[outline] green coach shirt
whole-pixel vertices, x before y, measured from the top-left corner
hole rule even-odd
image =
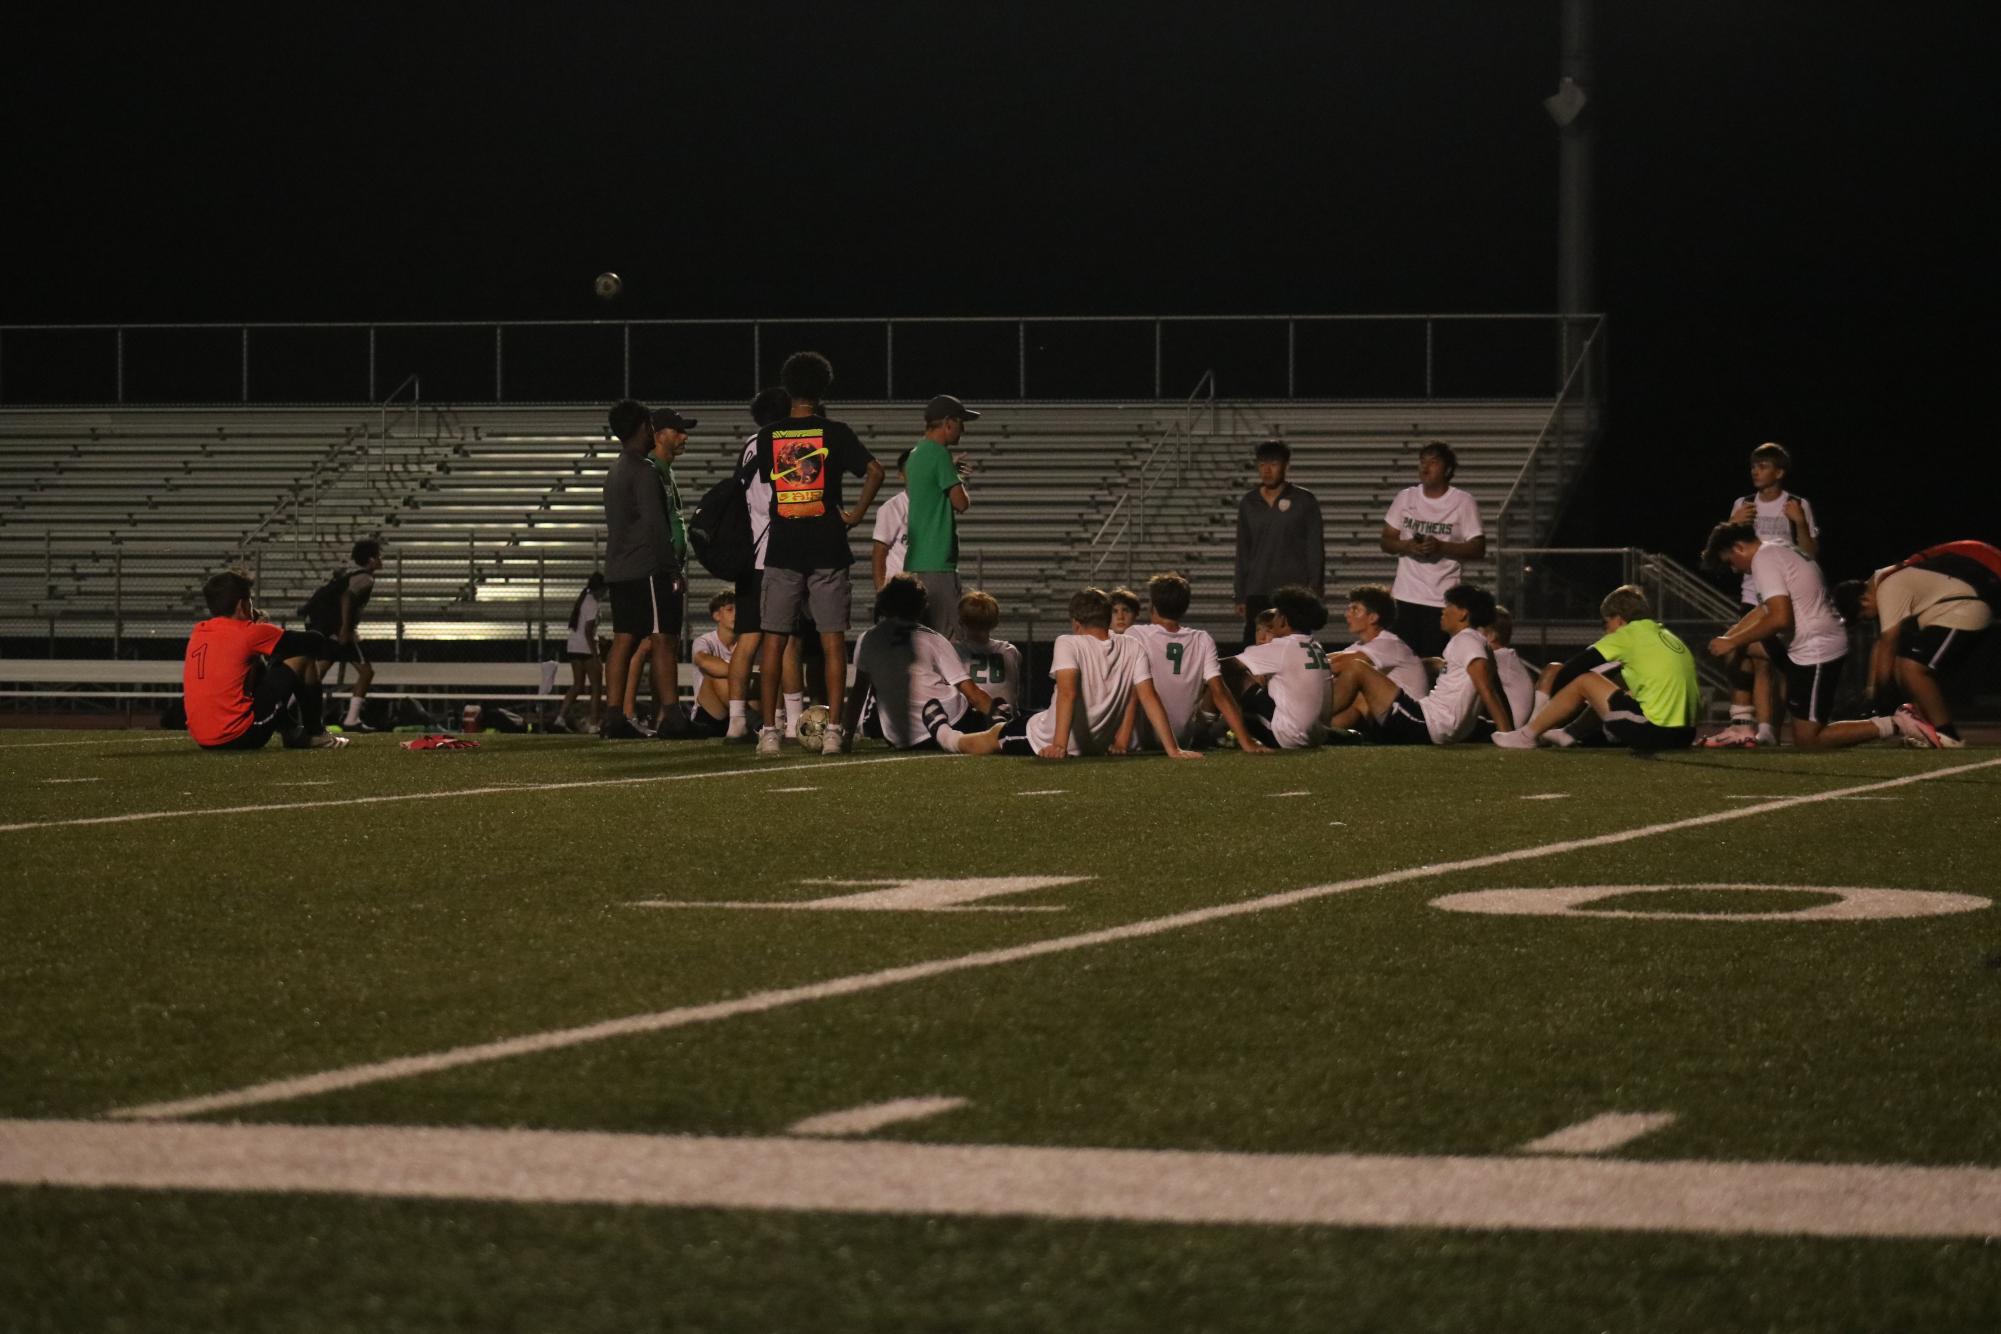
[[[685,525],[677,481],[671,465],[649,455],[648,459],[658,474],[663,492],[663,501],[667,510],[671,539],[678,564],[685,568],[688,548]]]
[[[1629,622],[1596,642],[1592,648],[1608,662],[1621,662],[1625,686],[1650,722],[1664,728],[1690,727],[1696,723],[1699,690],[1694,660],[1685,643],[1655,620],[1643,619]]]
[[[905,466],[908,496],[908,544],[904,568],[912,572],[957,571],[958,551],[956,516],[947,494],[962,482],[946,447],[927,437],[914,447]]]

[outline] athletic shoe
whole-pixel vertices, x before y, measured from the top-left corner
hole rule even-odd
[[[820,751],[823,756],[840,755],[844,750],[844,729],[839,725],[830,723],[826,726]]]
[[[669,708],[665,717],[654,730],[654,739],[665,740],[686,740],[694,735],[692,727],[688,718],[679,707]]]
[[[1904,747],[1916,749],[1943,748],[1944,738],[1930,723],[1917,714],[1908,703],[1897,709],[1891,717],[1893,726],[1903,739]]]
[[[777,758],[781,756],[783,740],[781,730],[775,727],[767,727],[760,730],[757,743],[757,755],[761,758]]]
[[[1522,729],[1506,731],[1496,731],[1490,739],[1495,746],[1506,749],[1534,749],[1537,745],[1537,738]]]
[[[342,731],[360,734],[380,732],[384,730],[364,721],[358,721],[352,724],[344,724]]]
[[[747,716],[739,714],[731,716],[723,739],[727,742],[747,742],[755,739],[748,723]]]
[[[348,747],[351,743],[346,736],[323,732],[309,737],[304,744],[304,748],[319,749],[336,749]]]
[[[552,733],[574,734],[578,729],[565,716],[558,714],[553,717],[549,723],[547,730]]]
[[[622,712],[609,715],[602,725],[599,735],[603,738],[612,740],[631,739],[644,739],[651,736],[651,729],[643,727]]]
[[[1745,724],[1734,724],[1700,742],[1702,748],[1756,748],[1759,744],[1755,727]]]

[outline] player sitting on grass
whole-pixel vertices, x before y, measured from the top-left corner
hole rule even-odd
[[[957,753],[968,736],[986,736],[997,746],[1001,727],[987,716],[994,705],[988,693],[972,682],[952,643],[922,623],[929,606],[927,588],[916,575],[905,572],[888,577],[875,600],[876,623],[860,638],[855,655],[855,683],[848,693],[845,738],[853,738],[866,698],[873,692],[883,737],[891,747],[902,750],[940,748]]]
[[[1024,712],[1027,704],[1022,653],[1014,644],[991,636],[1001,616],[997,600],[984,591],[976,590],[963,594],[958,605],[961,637],[952,642],[972,682],[987,691],[994,704],[990,712],[996,721],[1004,721]]]
[[[736,630],[736,597],[733,590],[725,589],[712,596],[708,605],[714,628],[697,639],[692,646],[691,657],[697,672],[698,684],[690,715],[692,733],[700,737],[721,737],[727,732],[729,718],[729,682],[731,658],[738,642]]]
[[[1112,611],[1110,630],[1112,634],[1124,634],[1137,622],[1142,610],[1138,595],[1131,589],[1120,587],[1109,592]]]
[[[347,737],[327,734],[322,714],[320,663],[331,659],[332,642],[317,631],[283,631],[263,620],[252,601],[252,580],[234,571],[214,574],[204,585],[204,600],[211,616],[193,627],[184,656],[183,685],[189,735],[207,750],[250,750],[262,748],[282,728],[287,748],[339,748],[349,745]],[[287,728],[287,705],[297,701],[297,723]]]
[[[1259,645],[1269,643],[1273,637],[1273,628],[1278,618],[1276,613],[1271,608],[1265,608],[1257,613],[1253,619],[1254,631],[1252,643]]]
[[[1070,633],[1058,636],[1053,648],[1051,674],[1056,686],[1051,708],[1007,724],[1003,730],[964,737],[961,752],[1029,754],[1057,761],[1069,755],[1125,754],[1132,742],[1128,703],[1136,697],[1145,717],[1165,743],[1165,753],[1176,759],[1200,759],[1199,752],[1183,750],[1175,741],[1151,675],[1143,645],[1129,636],[1111,634],[1112,609],[1108,594],[1093,587],[1074,594],[1069,603]]]
[[[1336,675],[1333,705],[1336,718],[1352,706],[1361,706],[1360,730],[1366,739],[1379,744],[1449,744],[1466,739],[1481,712],[1512,730],[1513,718],[1492,662],[1492,650],[1480,631],[1492,622],[1495,605],[1492,595],[1478,586],[1462,583],[1447,589],[1440,613],[1441,630],[1449,636],[1436,680],[1423,701],[1413,699],[1389,677],[1360,657],[1349,659]]]
[[[1513,749],[1532,748],[1539,743],[1567,746],[1576,742],[1564,728],[1588,705],[1597,715],[1608,742],[1643,752],[1685,748],[1693,744],[1700,690],[1693,656],[1684,643],[1655,619],[1645,593],[1635,585],[1621,585],[1602,599],[1600,610],[1605,634],[1588,649],[1562,665],[1550,679],[1553,697],[1517,730],[1498,732],[1491,738],[1496,746]],[[1617,681],[1609,673],[1610,668],[1618,669]]]
[[[1236,736],[1241,749],[1252,754],[1266,749],[1249,732],[1235,699],[1224,686],[1216,646],[1209,632],[1180,625],[1192,598],[1188,581],[1176,572],[1154,575],[1146,585],[1151,605],[1151,622],[1135,623],[1126,634],[1145,645],[1151,677],[1179,746],[1188,747],[1205,743],[1211,717],[1200,708],[1206,698]],[[1140,747],[1159,748],[1150,726],[1140,724],[1135,736]]]
[[[1334,676],[1323,647],[1311,636],[1326,624],[1326,608],[1312,590],[1301,585],[1286,585],[1269,594],[1275,616],[1269,643],[1248,646],[1222,665],[1225,684],[1240,704],[1244,726],[1260,744],[1279,749],[1297,749],[1318,744],[1324,737]]]
[[[1430,677],[1422,659],[1389,627],[1396,617],[1396,605],[1390,589],[1379,584],[1357,586],[1349,591],[1345,622],[1355,641],[1348,647],[1330,656],[1330,666],[1337,674],[1350,660],[1359,657],[1390,678],[1410,699],[1422,701],[1430,691]],[[1365,701],[1358,700],[1330,719],[1330,730],[1345,733],[1355,728],[1365,714]]]
[[[1535,710],[1536,675],[1511,646],[1514,620],[1511,610],[1504,605],[1496,604],[1494,622],[1481,630],[1493,651],[1494,662],[1502,693],[1507,697],[1514,719],[1519,723],[1529,719]]]
[[[1879,706],[1899,694],[1908,701],[1896,713],[1912,712],[1921,729],[1906,738],[1906,745],[1957,748],[1963,746],[1939,681],[1972,658],[1991,625],[1995,606],[2001,604],[2001,550],[1980,541],[1958,541],[1935,546],[1879,571],[1866,582],[1848,580],[1834,589],[1834,599],[1844,618],[1853,624],[1866,616],[1881,626],[1869,663],[1867,694]]]

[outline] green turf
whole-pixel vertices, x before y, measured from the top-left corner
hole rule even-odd
[[[30,747],[75,736],[0,733],[0,824],[287,803],[287,809],[0,832],[0,1117],[66,1117],[1073,934],[1298,888],[1619,831],[1963,765],[1982,752],[1596,754],[1352,749],[1297,756],[1066,762],[909,758],[840,767],[803,755],[763,764],[735,747],[501,737],[474,753],[409,754],[373,737],[340,754],[205,755],[139,734],[103,745]],[[2001,1165],[2001,920],[1992,911],[1885,922],[1720,922],[1475,916],[1428,907],[1441,893],[1500,887],[1730,883],[1925,888],[1991,897],[2001,833],[2001,767],[1595,848],[1356,890],[1249,917],[690,1028],[609,1041],[234,1112],[236,1119],[772,1135],[809,1114],[923,1093],[969,1098],[958,1112],[879,1133],[913,1141],[1301,1152],[1498,1154],[1602,1111],[1671,1111],[1678,1119],[1621,1157]],[[31,1313],[21,1328],[143,1327],[147,1300],[170,1328],[1307,1328],[1996,1329],[2001,1251],[1989,1244],[1057,1224],[17,1190],[0,1193],[0,1232],[36,1239],[0,1257],[0,1309]],[[639,898],[788,902],[852,891],[805,880],[1030,875],[1092,877],[993,903],[1061,907],[1051,913],[795,913],[633,908]],[[1786,913],[1826,896],[1686,890],[1594,904],[1642,911]],[[470,790],[499,791],[357,805],[301,804]]]

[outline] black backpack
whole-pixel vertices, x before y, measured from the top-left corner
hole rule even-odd
[[[711,575],[726,581],[736,581],[751,570],[755,553],[750,519],[743,486],[734,474],[718,482],[704,494],[687,526],[688,540],[696,557]]]
[[[340,600],[354,571],[344,568],[337,571],[326,583],[319,587],[299,609],[298,614],[304,618],[309,627],[317,629],[328,626],[338,630],[340,619]]]

